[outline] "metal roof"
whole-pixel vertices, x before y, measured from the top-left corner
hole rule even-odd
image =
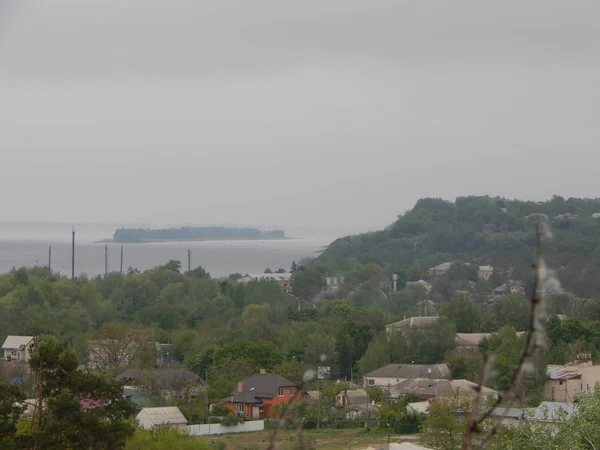
[[[439,320],[440,316],[415,316],[399,321],[386,325],[386,328],[390,327],[391,328],[409,328],[423,326],[432,324]]]
[[[28,345],[34,338],[33,336],[17,336],[9,335],[4,342],[1,348],[4,349],[20,349]]]
[[[400,397],[407,394],[413,394],[434,397],[451,397],[458,393],[476,393],[477,384],[463,379],[456,380],[417,378],[413,378],[402,381],[391,388],[390,393],[392,397]],[[483,386],[480,391],[484,394],[492,394],[497,395],[497,392],[492,389]]]
[[[176,407],[154,407],[152,408],[143,408],[138,415],[142,414],[146,414],[151,421],[154,425],[169,424],[187,424],[187,419],[183,415],[180,410]]]
[[[559,365],[548,365],[546,370],[547,378],[550,380],[563,380],[576,379],[581,377],[581,374],[577,368],[575,368]]]
[[[528,418],[539,421],[550,422],[561,422],[569,420],[579,412],[579,405],[557,402],[544,401],[536,408],[531,411]]]

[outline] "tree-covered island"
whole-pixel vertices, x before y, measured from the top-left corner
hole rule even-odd
[[[286,238],[285,232],[280,229],[266,230],[261,230],[257,228],[241,227],[204,226],[202,227],[186,227],[155,229],[133,228],[119,228],[114,233],[112,241],[119,243],[137,243],[171,241],[189,241],[212,240],[251,240],[282,239]]]

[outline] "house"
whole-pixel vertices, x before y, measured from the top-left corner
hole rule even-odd
[[[425,400],[427,401],[422,401],[418,402],[408,403],[406,408],[408,413],[419,414],[427,414],[427,411],[431,403],[432,402]]]
[[[232,392],[230,396],[223,400],[224,404],[233,412],[251,419],[259,419],[273,417],[277,414],[277,408],[286,405],[294,400],[301,400],[303,395],[295,383],[280,376],[275,374],[268,374],[265,369],[261,369],[260,373],[252,376],[242,381],[238,382],[237,386]]]
[[[456,333],[455,342],[457,348],[467,348],[478,349],[480,344],[482,340],[490,337],[494,333]],[[515,333],[519,337],[524,336],[527,332],[522,331]]]
[[[345,276],[343,275],[336,275],[334,276],[327,276],[326,275],[325,280],[327,291],[332,292],[337,292],[344,283],[345,281]]]
[[[485,265],[483,266],[479,266],[478,269],[478,277],[481,279],[486,280],[486,281],[490,279],[494,273],[494,268],[490,265]]]
[[[493,333],[456,333],[455,342],[457,348],[478,348],[481,341],[486,338],[490,337]]]
[[[430,268],[428,269],[427,270],[427,276],[430,280],[434,280],[439,276],[444,274],[452,267],[453,263],[454,262],[445,262]]]
[[[130,391],[135,388],[141,389],[152,390],[152,387],[157,388],[165,399],[174,400],[180,399],[185,400],[191,400],[197,398],[200,392],[206,389],[207,382],[196,374],[186,369],[176,368],[161,368],[144,372],[138,369],[128,369],[114,377],[116,381],[123,381],[127,383]]]
[[[103,339],[92,340],[88,342],[87,360],[86,367],[90,369],[101,371],[109,369],[124,369],[128,368],[143,349],[156,345],[149,342],[150,334],[144,331],[136,331],[126,335],[119,339],[111,339],[107,338]]]
[[[420,316],[412,317],[386,325],[385,327],[388,334],[394,332],[415,327],[420,327],[432,324],[438,321],[440,317],[436,315],[437,316]]]
[[[493,295],[499,296],[509,294],[523,294],[524,290],[521,282],[512,280],[499,286],[493,290]]]
[[[421,378],[409,378],[391,387],[390,392],[390,398],[398,398],[410,394],[417,395],[421,401],[425,401],[437,398],[452,398],[459,394],[471,394],[475,395],[478,388],[477,384],[467,380],[462,379],[456,380],[441,379]],[[481,387],[481,392],[486,396],[490,396],[497,398],[498,392],[492,389],[485,387]]]
[[[148,430],[152,429],[157,426],[174,426],[181,427],[187,425],[188,421],[177,407],[156,407],[154,408],[144,408],[137,414],[136,418],[141,428]]]
[[[4,342],[1,348],[3,353],[3,359],[11,361],[22,361],[26,362],[29,361],[32,352],[35,347],[35,337],[31,336],[17,336],[9,335]]]
[[[292,275],[291,271],[286,273],[273,273],[251,274],[246,274],[241,278],[236,281],[242,284],[246,284],[252,281],[271,280],[275,282],[284,290],[289,290],[291,287],[291,279]]]
[[[363,379],[364,387],[377,386],[388,389],[407,379],[423,378],[432,379],[450,379],[450,370],[448,364],[418,365],[420,364],[389,364],[365,375]]]
[[[138,387],[132,386],[123,386],[123,396],[133,405],[138,408],[150,407],[154,405],[151,392]]]
[[[320,391],[316,390],[312,390],[308,391],[305,391],[303,395],[303,400],[306,404],[310,404],[314,402],[318,402],[321,397],[321,395]]]
[[[357,389],[346,389],[337,393],[335,399],[336,406],[338,406],[346,409],[346,418],[351,420],[369,416],[375,413],[379,409],[378,405],[373,404],[369,400],[367,392],[363,389],[359,388]]]
[[[86,411],[88,411],[105,406],[104,400],[87,397],[80,400],[80,407]]]
[[[544,388],[544,398],[557,402],[566,403],[573,403],[578,396],[588,395],[594,392],[596,388],[596,384],[600,381],[600,366],[593,365],[591,361],[578,361],[565,365],[547,365],[547,379]]]
[[[368,405],[369,401],[367,392],[363,389],[353,389],[351,390],[344,390],[337,393],[335,399],[337,406],[344,407],[350,407]]]

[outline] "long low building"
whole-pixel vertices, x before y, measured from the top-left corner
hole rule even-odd
[[[388,389],[397,384],[408,379],[420,378],[437,379],[450,379],[451,373],[448,364],[434,364],[430,365],[408,364],[389,364],[365,375],[363,379],[364,381],[364,387],[376,386]]]
[[[476,383],[463,379],[452,380],[444,379],[416,378],[411,378],[403,381],[393,386],[390,390],[390,398],[399,398],[405,395],[413,394],[418,396],[421,401],[439,398],[451,398],[459,394],[470,394],[475,395],[476,391],[479,387]],[[498,392],[492,389],[482,386],[481,391],[483,395],[497,398]]]
[[[270,280],[275,281],[282,289],[286,290],[290,289],[291,285],[291,281],[292,273],[287,271],[286,273],[273,273],[251,274],[246,274],[241,278],[236,281],[239,283],[246,284],[253,281]]]

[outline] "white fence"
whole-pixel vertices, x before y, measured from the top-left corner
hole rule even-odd
[[[258,420],[254,421],[248,421],[235,426],[224,426],[217,423],[213,424],[191,425],[185,427],[190,436],[216,435],[234,433],[250,432],[255,431],[260,431],[264,430],[264,420]]]

